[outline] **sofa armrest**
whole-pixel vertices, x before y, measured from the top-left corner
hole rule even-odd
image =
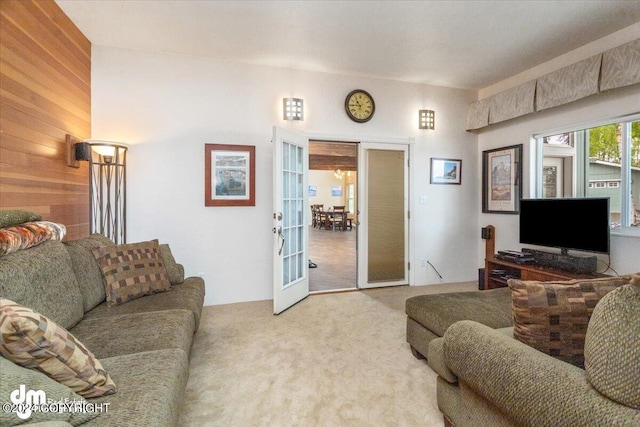
[[[461,321],[452,325],[444,335],[444,356],[448,368],[465,384],[519,424],[534,426],[553,426],[562,424],[568,426],[600,425],[637,426],[640,419],[640,411],[619,404],[598,393],[588,382],[584,370],[549,356],[486,326],[472,321]]]

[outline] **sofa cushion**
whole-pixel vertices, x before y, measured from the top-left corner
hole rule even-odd
[[[9,299],[40,313],[68,329],[82,319],[84,311],[82,297],[73,269],[70,256],[62,242],[56,241],[48,241],[38,246],[0,257],[0,296]]]
[[[87,312],[99,304],[105,301],[106,296],[103,276],[99,265],[92,252],[93,249],[103,246],[115,246],[115,243],[105,236],[100,234],[94,234],[86,238],[65,242],[64,243],[70,255],[74,272],[76,276],[82,296],[84,311]]]
[[[509,290],[504,288],[490,290],[480,291],[422,295],[407,299],[405,308],[407,316],[439,336],[443,336],[448,327],[459,320],[473,320],[493,328],[500,328],[512,326],[511,309],[511,296]]]
[[[168,244],[160,244],[159,247],[160,252],[169,280],[172,285],[182,283],[184,280],[184,269],[181,265],[176,262],[174,257]]]
[[[173,309],[160,311],[116,315],[105,318],[85,319],[75,326],[71,332],[88,347],[100,359],[127,354],[171,348],[179,348],[189,354],[195,330],[195,321],[192,312],[188,310]]]
[[[203,278],[197,277],[189,277],[181,284],[172,286],[169,291],[156,294],[131,301],[125,304],[114,306],[110,306],[106,303],[101,304],[85,314],[85,319],[104,318],[123,314],[149,312],[172,309],[186,309],[191,311],[194,317],[196,331],[198,328],[204,300],[205,290]]]
[[[115,385],[101,364],[87,348],[70,333],[65,329],[46,317],[10,300],[0,298],[0,354],[11,361],[27,368],[35,369],[44,373],[53,379],[68,386],[77,393],[85,397],[93,397],[111,394],[115,392]]]
[[[587,330],[585,346],[585,367],[588,380],[601,394],[619,403],[640,410],[640,275],[633,284],[626,285],[615,290],[603,297],[594,310]]]
[[[106,298],[109,305],[117,305],[155,292],[168,291],[171,286],[160,255],[157,240],[137,243],[98,247],[92,250],[99,264],[104,277]]]
[[[177,425],[180,408],[188,376],[189,367],[188,356],[185,352],[179,349],[166,349],[125,355],[103,359],[104,365],[109,371],[119,386],[118,393],[108,396],[92,399],[93,404],[109,403],[109,409],[107,413],[102,413],[99,418],[90,421],[82,427],[107,426],[133,426],[173,427]]]
[[[617,288],[630,282],[630,276],[576,280],[555,282],[523,281],[516,279],[511,279],[507,282],[512,293],[514,328],[514,337],[522,342],[547,354],[580,367],[584,367],[584,343],[588,323],[594,308],[603,296]]]
[[[19,389],[21,385],[25,386],[25,392],[45,392],[45,403],[49,400],[56,402],[74,402],[83,403],[87,401],[65,385],[61,384],[38,371],[22,367],[0,356],[0,402],[7,404],[13,402],[10,394]],[[21,418],[14,412],[0,410],[0,426],[13,426],[25,423],[51,422],[67,422],[71,425],[77,426],[100,415],[96,412],[68,412],[58,411],[48,412],[32,411],[30,415],[23,413],[26,418]],[[17,400],[21,400],[19,395]]]

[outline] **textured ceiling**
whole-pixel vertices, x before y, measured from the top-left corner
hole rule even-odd
[[[57,0],[58,4],[94,45],[99,45],[205,57],[256,64],[396,80],[469,89],[481,89],[640,21],[640,1],[551,1],[245,1]]]

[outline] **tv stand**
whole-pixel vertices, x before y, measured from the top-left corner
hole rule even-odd
[[[604,275],[595,273],[578,273],[561,269],[531,264],[520,264],[503,260],[497,259],[495,255],[495,227],[491,225],[486,227],[488,231],[488,237],[485,242],[485,262],[483,290],[506,287],[508,278],[518,278],[522,280],[530,280],[545,281],[581,279],[587,278],[604,277]]]

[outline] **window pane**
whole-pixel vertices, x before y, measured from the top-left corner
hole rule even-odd
[[[543,143],[551,145],[562,145],[574,147],[574,142],[571,133],[563,133],[561,134],[545,137],[543,139]]]
[[[588,184],[586,193],[586,197],[610,197],[610,220],[613,227],[619,227],[621,223],[622,195],[620,190],[621,170],[622,124],[612,124],[588,129],[589,161],[586,176]]]
[[[640,121],[621,123],[614,123],[574,132],[560,134],[539,139],[539,143],[543,143],[543,159],[540,194],[543,198],[564,197],[606,197],[610,198],[611,224],[613,228],[626,227],[640,227]]]

